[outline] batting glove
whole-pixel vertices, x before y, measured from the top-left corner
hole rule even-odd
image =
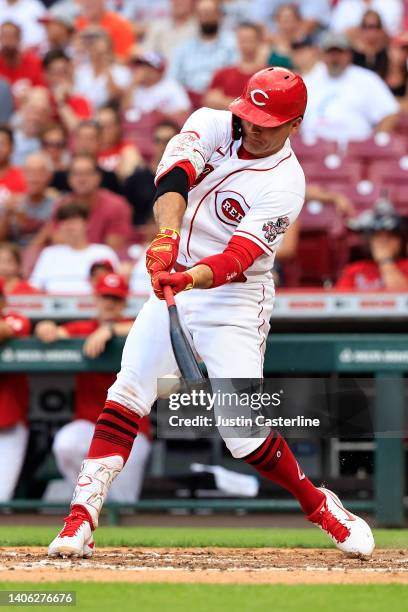
[[[162,300],[164,299],[163,288],[166,285],[171,287],[174,295],[184,291],[192,289],[194,286],[194,278],[187,272],[178,272],[174,273],[160,272],[153,276],[152,280],[152,284],[155,295]]]
[[[176,230],[169,228],[160,228],[159,232],[150,245],[146,253],[146,268],[152,278],[156,274],[161,271],[169,271],[173,268],[177,258],[180,239],[180,235]]]

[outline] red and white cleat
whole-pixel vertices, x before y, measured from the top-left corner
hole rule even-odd
[[[309,521],[316,525],[328,535],[334,543],[338,549],[347,554],[353,556],[369,558],[375,548],[375,544],[372,532],[368,524],[362,519],[345,509],[338,497],[331,491],[324,488],[319,488],[325,494],[325,499],[319,508],[312,514],[307,517]]]
[[[88,558],[92,556],[95,548],[90,524],[86,517],[84,512],[79,509],[74,508],[68,516],[64,520],[64,526],[62,530],[50,544],[48,550],[48,555],[52,557],[58,556],[65,557],[75,557]]]

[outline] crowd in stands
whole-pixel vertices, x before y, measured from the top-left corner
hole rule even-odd
[[[43,343],[72,336],[87,336],[84,350],[90,358],[102,352],[112,334],[125,335],[128,323],[122,320],[127,292],[149,293],[149,283],[144,268],[144,252],[155,231],[152,214],[155,171],[166,146],[192,111],[203,105],[223,110],[239,95],[252,74],[265,66],[283,66],[302,74],[308,88],[309,104],[301,129],[291,143],[305,170],[307,181],[306,205],[299,219],[287,234],[277,257],[276,281],[281,287],[306,286],[335,287],[342,289],[408,289],[408,267],[405,222],[408,215],[408,2],[404,0],[120,0],[0,0],[0,311],[0,340],[31,333],[30,323],[19,315],[6,312],[6,296],[25,293],[96,294],[96,320],[59,326],[46,320],[32,330]],[[79,469],[68,461],[86,452],[74,449],[78,437],[88,440],[96,414],[75,406],[75,420],[55,438],[54,451],[59,468],[69,481]],[[6,429],[12,427],[21,447],[26,443],[24,416],[28,399],[22,398],[13,423],[7,421],[0,402],[0,443]],[[78,376],[77,387],[93,385],[105,390],[110,380],[82,382]],[[7,499],[15,483],[0,498]],[[68,467],[64,469],[62,457],[67,457]]]

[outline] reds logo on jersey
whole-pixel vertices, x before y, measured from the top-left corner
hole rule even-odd
[[[228,225],[237,226],[241,221],[250,207],[246,202],[244,197],[239,193],[231,191],[220,191],[216,193],[215,200],[215,211],[219,220]]]
[[[285,233],[288,228],[290,223],[289,219],[286,215],[285,217],[280,217],[275,221],[268,221],[263,225],[262,230],[266,239],[268,243],[273,242],[278,235]]]

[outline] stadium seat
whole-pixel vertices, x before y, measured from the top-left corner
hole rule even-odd
[[[300,216],[300,237],[298,251],[298,260],[300,268],[299,276],[301,284],[305,286],[322,286],[328,283],[330,284],[336,279],[339,272],[347,260],[348,248],[345,238],[346,232],[343,220],[333,205],[323,205],[317,201],[309,201],[305,205]]]
[[[383,189],[387,190],[397,185],[408,185],[408,155],[406,155],[397,160],[386,160],[373,162],[369,167],[368,172],[368,179],[375,183],[379,184]]]
[[[342,158],[336,154],[330,154],[321,161],[313,161],[302,163],[303,167],[308,183],[312,182],[318,184],[323,187],[331,187],[332,184],[345,184],[356,183],[362,179],[363,168],[361,161]]]
[[[300,136],[291,137],[291,144],[293,149],[301,163],[309,161],[320,161],[329,155],[337,153],[337,143],[322,140],[306,141]]]
[[[330,186],[331,190],[340,192],[341,193],[349,198],[358,212],[372,208],[375,203],[379,198],[381,194],[381,190],[380,185],[368,180],[362,180],[355,183],[348,184],[334,183]]]
[[[372,137],[364,141],[356,142],[350,142],[347,148],[346,155],[348,159],[357,159],[365,163],[370,163],[379,160],[394,160],[403,157],[407,151],[407,146],[406,139],[400,135],[392,135],[385,133],[379,133]]]

